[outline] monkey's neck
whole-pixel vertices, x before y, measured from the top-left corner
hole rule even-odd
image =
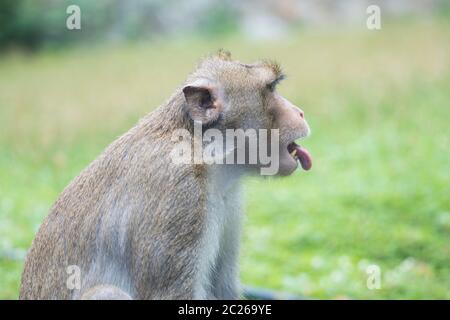
[[[243,168],[237,165],[215,164],[210,165],[206,165],[206,170],[208,183],[216,186],[227,192],[231,190],[239,187],[241,179],[245,172]]]
[[[175,130],[184,128],[190,130],[191,126],[189,119],[187,117],[184,106],[185,104],[185,100],[181,90],[176,90],[168,100],[156,109],[145,116],[142,120],[141,124],[145,127],[147,132],[156,134],[159,136],[170,135]]]

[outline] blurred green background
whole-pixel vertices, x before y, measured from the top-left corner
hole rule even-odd
[[[0,181],[0,299],[17,299],[24,256],[41,222],[62,189],[113,140],[128,129],[141,117],[163,102],[185,78],[202,56],[222,48],[230,49],[234,58],[247,62],[269,57],[280,62],[289,77],[278,90],[304,110],[313,134],[302,143],[314,156],[314,168],[308,172],[300,171],[285,179],[247,179],[246,184],[246,218],[241,256],[241,279],[246,285],[267,288],[313,298],[350,299],[401,299],[450,298],[450,202],[449,198],[450,42],[450,20],[445,1],[398,1],[395,8],[387,1],[370,1],[381,5],[382,29],[374,31],[366,28],[366,1],[250,1],[243,5],[236,1],[193,1],[182,4],[171,1],[5,1],[0,2]],[[81,30],[67,30],[65,8],[72,3],[79,4],[82,13]],[[367,286],[367,265],[379,265],[381,272],[381,290],[370,290]]]

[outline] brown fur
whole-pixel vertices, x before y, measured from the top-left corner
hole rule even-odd
[[[166,137],[169,132],[183,123],[180,95],[176,95],[164,106],[146,117],[135,127],[116,141],[66,188],[51,210],[41,227],[33,243],[26,262],[22,282],[21,298],[29,299],[44,298],[70,298],[71,293],[65,286],[67,275],[65,271],[68,265],[77,265],[85,271],[93,261],[93,256],[96,250],[96,240],[102,232],[106,238],[114,235],[114,230],[99,230],[100,220],[107,219],[108,211],[126,205],[132,210],[133,217],[126,226],[130,233],[125,241],[127,249],[124,253],[110,252],[111,258],[122,262],[137,285],[135,289],[139,298],[152,298],[152,293],[140,285],[153,286],[160,282],[178,284],[187,290],[178,290],[179,294],[178,298],[188,298],[192,294],[189,290],[189,280],[182,277],[179,269],[184,266],[184,255],[196,250],[196,242],[203,227],[202,220],[204,213],[205,194],[201,187],[204,183],[204,168],[191,169],[187,166],[172,165],[170,161],[161,161],[160,158],[166,158],[171,146]],[[151,269],[166,270],[158,275],[166,279],[153,279],[151,271],[143,273],[138,271]],[[171,193],[167,189],[190,190],[188,198],[186,193]],[[108,193],[114,195],[111,202],[107,202],[105,197]],[[163,235],[153,231],[166,230]],[[37,259],[38,254],[46,259]],[[167,184],[169,188],[159,188]],[[152,256],[151,260],[145,258]]]
[[[172,145],[170,138],[173,131],[179,128],[193,129],[183,92],[180,87],[166,103],[143,118],[137,125],[114,142],[67,186],[51,209],[36,236],[26,259],[20,293],[20,299],[76,299],[82,296],[108,296],[118,288],[134,299],[194,299],[198,267],[196,263],[201,250],[201,238],[206,229],[208,168],[203,164],[175,165],[170,160],[169,155]],[[187,84],[201,78],[211,79],[221,86],[223,103],[231,107],[214,124],[218,129],[233,128],[269,128],[281,125],[274,120],[274,114],[268,106],[263,106],[268,100],[261,93],[265,86],[279,76],[279,69],[276,65],[258,64],[245,66],[232,60],[229,54],[221,52],[216,56],[206,58],[188,79]],[[67,275],[66,268],[70,265],[80,266],[82,282],[81,290],[68,290],[66,286]],[[219,298],[228,297],[237,298],[237,288],[231,288]],[[101,288],[105,285],[112,290],[98,294],[90,292],[94,286]]]

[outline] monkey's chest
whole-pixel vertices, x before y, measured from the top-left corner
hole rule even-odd
[[[225,195],[218,193],[209,197],[206,215],[205,227],[202,236],[202,248],[199,260],[204,273],[206,282],[210,281],[211,277],[210,270],[217,270],[223,262],[224,258],[230,256],[233,251],[237,249],[238,241],[240,234],[240,221],[241,217],[240,208],[240,199],[232,193]]]

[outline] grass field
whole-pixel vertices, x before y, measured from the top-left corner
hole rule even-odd
[[[242,280],[247,285],[269,288],[315,298],[414,298],[450,298],[450,189],[449,125],[450,115],[450,21],[436,20],[386,24],[381,31],[372,32],[365,29],[303,30],[277,42],[253,43],[234,37],[217,40],[193,39],[121,46],[68,49],[31,55],[16,52],[0,56],[0,298],[17,299],[24,254],[48,209],[66,184],[74,177],[112,141],[160,103],[181,83],[200,57],[221,47],[229,48],[235,58],[248,62],[263,58],[278,59],[289,77],[280,87],[280,92],[304,109],[312,130],[312,136],[303,143],[314,156],[314,168],[309,172],[298,172],[286,179],[249,179],[246,183],[247,214],[241,258]],[[366,266],[377,264],[382,272],[381,290],[369,290],[366,285]]]

